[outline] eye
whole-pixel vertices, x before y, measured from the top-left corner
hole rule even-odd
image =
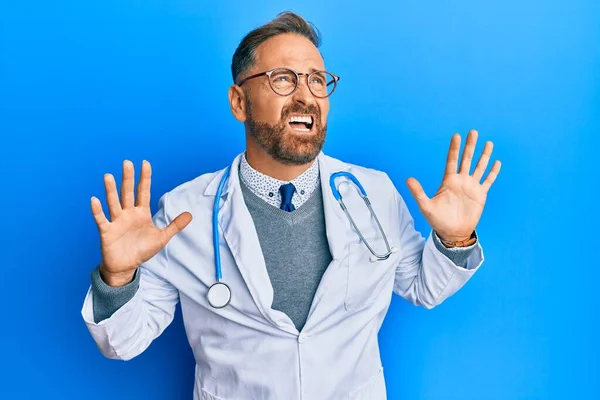
[[[321,76],[317,75],[313,75],[311,79],[311,83],[314,84],[322,86],[326,85],[325,84],[325,79]]]
[[[278,72],[272,75],[272,82],[277,83],[292,83],[292,85],[295,81],[295,75],[292,74],[287,71],[283,72]]]

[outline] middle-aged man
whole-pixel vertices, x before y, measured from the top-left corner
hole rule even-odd
[[[484,258],[475,233],[490,187],[500,171],[500,162],[495,162],[486,178],[482,179],[492,152],[492,142],[487,142],[472,175],[470,169],[478,132],[470,130],[459,166],[460,134],[452,136],[443,181],[435,196],[429,199],[416,179],[406,181],[432,231],[427,240],[415,231],[412,216],[386,173],[342,162],[321,153],[326,134],[329,100],[340,78],[325,69],[316,28],[294,13],[282,13],[274,20],[250,32],[240,43],[231,60],[234,84],[229,88],[229,103],[234,117],[245,125],[246,149],[225,169],[200,176],[177,187],[160,197],[158,212],[152,217],[149,206],[151,167],[144,161],[134,198],[134,168],[130,161],[124,161],[120,200],[113,175],[104,175],[110,222],[104,214],[99,199],[92,197],[91,208],[100,233],[102,261],[92,273],[92,282],[83,305],[82,315],[103,356],[126,361],[142,353],[173,319],[176,303],[180,301],[187,336],[196,360],[194,399],[282,399],[287,400],[386,399],[386,392],[377,335],[394,293],[417,305],[433,308],[461,288],[480,266]],[[369,196],[370,204],[359,195],[360,184]]]

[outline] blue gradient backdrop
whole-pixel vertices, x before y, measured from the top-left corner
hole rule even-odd
[[[495,141],[495,156],[503,161],[503,169],[493,189],[478,229],[486,257],[485,265],[459,293],[431,312],[395,297],[379,336],[390,399],[599,399],[600,393],[597,332],[598,314],[598,153],[600,118],[600,2],[558,0],[350,2],[304,1],[203,2],[197,1],[1,1],[0,11],[0,154],[2,233],[0,342],[2,346],[1,399],[191,399],[194,364],[179,312],[173,324],[144,354],[127,363],[102,358],[79,315],[92,267],[99,261],[99,237],[88,206],[92,194],[104,200],[102,177],[105,172],[115,173],[119,184],[122,159],[134,160],[137,171],[143,158],[153,163],[152,208],[164,192],[202,173],[222,168],[244,147],[243,127],[232,118],[227,102],[231,57],[241,37],[286,8],[298,12],[321,28],[326,66],[343,78],[332,101],[326,152],[338,158],[387,171],[405,197],[421,232],[430,232],[405,184],[407,177],[417,176],[430,196],[438,188],[451,133],[479,129],[481,139]]]

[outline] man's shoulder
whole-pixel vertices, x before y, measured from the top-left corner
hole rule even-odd
[[[204,173],[190,180],[184,182],[176,186],[163,194],[163,198],[168,199],[168,205],[170,210],[190,210],[196,205],[204,200],[207,200],[207,206],[215,200],[212,196],[207,196],[207,190],[212,183],[214,185],[215,178],[223,174],[225,167],[216,171]]]
[[[346,162],[328,155],[321,153],[322,160],[326,164],[327,168],[331,173],[345,171],[352,173],[360,181],[366,180],[371,181],[375,181],[379,183],[392,183],[387,173],[381,170],[356,164],[351,162]]]
[[[216,192],[216,188],[227,166],[212,172],[207,172],[180,184],[163,195],[168,198],[169,206],[178,205],[177,208],[186,209],[190,206],[202,202],[202,199],[206,199],[208,205],[214,201],[213,196]],[[320,152],[319,160],[324,168],[331,174],[337,172],[345,171],[353,174],[361,183],[364,187],[375,187],[379,189],[388,188],[393,188],[393,184],[386,172],[376,169],[341,160]],[[233,166],[237,165],[234,159]]]
[[[225,168],[219,170],[211,172],[207,172],[200,175],[192,179],[182,183],[178,185],[172,189],[168,192],[170,196],[183,196],[192,194],[193,195],[202,195],[210,184],[214,180],[216,176],[222,174]]]

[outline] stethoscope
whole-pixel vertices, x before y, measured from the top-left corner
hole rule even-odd
[[[388,259],[391,255],[399,250],[395,247],[390,247],[387,237],[372,207],[365,190],[356,177],[350,172],[341,171],[331,174],[329,182],[333,195],[340,205],[346,216],[362,241],[371,253],[370,261],[375,262]],[[386,252],[383,254],[377,254],[364,237],[355,223],[343,201],[340,193],[338,189],[335,185],[335,179],[339,177],[345,177],[354,183],[359,190],[361,197],[365,203],[375,221],[384,240],[386,247]],[[216,274],[216,282],[210,286],[207,295],[207,299],[210,305],[215,308],[223,308],[229,304],[231,299],[231,290],[229,286],[222,281],[222,277],[218,223],[218,215],[220,198],[224,187],[230,175],[230,167],[227,167],[220,181],[217,191],[213,207],[213,242],[215,258]]]

